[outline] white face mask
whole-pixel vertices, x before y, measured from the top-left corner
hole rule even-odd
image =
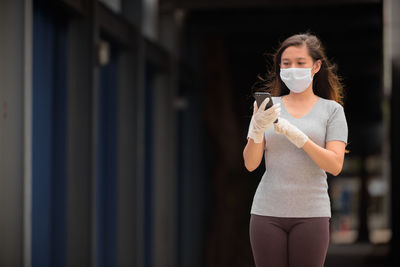
[[[306,90],[312,82],[313,78],[311,74],[311,68],[289,68],[285,69],[281,68],[280,71],[280,76],[282,80],[285,84],[292,92],[296,93],[300,93]]]

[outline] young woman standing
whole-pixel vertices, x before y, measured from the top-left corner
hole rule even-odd
[[[331,214],[326,172],[336,176],[340,173],[343,164],[348,131],[342,103],[342,86],[325,54],[322,44],[316,36],[309,34],[298,34],[287,38],[281,45],[274,56],[274,66],[270,73],[270,77],[265,81],[265,89],[272,94],[273,106],[264,112],[268,97],[258,109],[255,102],[248,134],[248,141],[243,152],[244,162],[247,169],[251,172],[258,167],[264,154],[266,169],[255,194],[251,211],[250,228],[250,238],[254,259],[257,267],[297,267],[323,267],[329,243],[329,222]],[[278,123],[274,122],[278,117]]]

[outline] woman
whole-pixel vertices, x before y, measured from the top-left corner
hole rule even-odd
[[[254,259],[257,267],[297,266],[302,267],[323,267],[329,243],[329,222],[331,215],[326,172],[336,176],[342,168],[347,140],[347,125],[342,103],[342,86],[330,63],[318,38],[310,34],[297,34],[286,39],[274,55],[274,66],[264,88],[273,95],[272,99],[275,104],[264,112],[268,97],[258,108],[255,102],[248,134],[248,141],[243,152],[245,166],[250,171],[256,170],[265,154],[266,170],[257,188],[251,209],[250,230],[250,238]],[[278,122],[274,122],[278,117]]]

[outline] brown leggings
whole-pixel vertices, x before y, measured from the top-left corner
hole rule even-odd
[[[286,218],[263,216],[252,214],[250,221],[250,240],[256,267],[323,267],[329,243],[329,217],[299,218]]]

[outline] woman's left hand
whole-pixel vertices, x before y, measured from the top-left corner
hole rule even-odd
[[[307,135],[306,135],[300,130],[295,126],[285,119],[283,118],[279,118],[278,122],[274,124],[274,129],[276,133],[285,135],[288,139],[290,141],[299,148],[302,148],[307,141],[308,139]]]

